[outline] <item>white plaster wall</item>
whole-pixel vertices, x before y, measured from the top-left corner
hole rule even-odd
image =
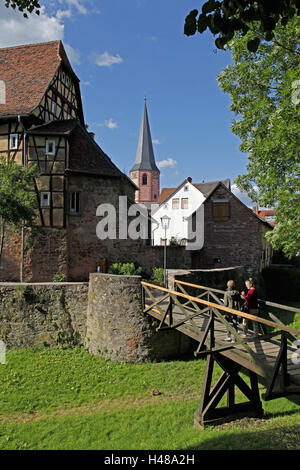
[[[205,200],[205,196],[190,183],[188,182],[180,187],[166,202],[161,204],[159,208],[152,216],[157,223],[152,223],[152,236],[154,245],[161,245],[161,239],[165,239],[165,233],[161,223],[161,218],[166,215],[171,218],[169,228],[167,231],[167,242],[169,245],[170,238],[173,236],[179,239],[188,239],[188,223],[185,219],[189,217],[198,209],[197,216],[197,224],[196,228],[197,234],[197,245],[199,245],[198,249],[202,248],[204,241],[204,210],[203,203]],[[188,198],[188,209],[181,209],[181,198]],[[179,209],[172,209],[172,199],[177,199],[179,199]],[[188,190],[184,190],[187,186]]]

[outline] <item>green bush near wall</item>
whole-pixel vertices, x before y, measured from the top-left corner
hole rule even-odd
[[[266,296],[268,300],[281,301],[285,300],[294,301],[300,301],[300,269],[295,267],[271,266],[272,267],[265,268],[262,272],[262,276],[265,284],[266,292]]]
[[[110,264],[108,271],[109,274],[122,275],[126,276],[141,275],[142,269],[140,266],[135,266],[135,264],[133,263],[115,263],[111,265]]]

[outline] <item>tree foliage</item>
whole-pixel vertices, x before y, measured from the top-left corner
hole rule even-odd
[[[28,168],[18,165],[12,161],[6,162],[4,158],[0,158],[0,259],[2,250],[5,231],[5,225],[8,224],[17,228],[22,226],[33,227],[35,224],[37,202],[35,193],[33,191],[33,184],[34,180],[37,176],[37,172],[35,167]]]
[[[248,0],[225,0],[221,1],[209,0],[202,7],[201,13],[196,9],[192,10],[187,16],[185,20],[184,33],[188,36],[194,35],[197,31],[202,34],[208,28],[212,34],[218,35],[215,41],[217,48],[222,49],[234,36],[238,32],[244,36],[255,26],[258,34],[248,40],[247,43],[248,50],[254,52],[256,51],[262,39],[269,41],[274,38],[274,31],[277,25],[285,26],[293,16],[300,12],[299,0],[266,0],[262,1]]]
[[[272,42],[261,41],[256,53],[249,52],[247,45],[255,33],[249,32],[244,36],[233,39],[228,45],[232,53],[233,64],[226,67],[218,77],[218,83],[223,91],[230,94],[232,104],[230,108],[237,116],[232,123],[232,132],[241,138],[240,150],[248,154],[247,174],[238,176],[235,181],[240,189],[246,191],[253,201],[257,201],[262,207],[276,207],[276,226],[267,236],[275,249],[282,249],[285,254],[290,257],[300,251],[300,178],[299,157],[300,141],[299,137],[300,83],[300,56],[296,54],[299,42],[299,27],[296,17],[285,26],[277,26]],[[262,33],[260,40],[264,38]]]
[[[3,0],[5,1],[5,5],[8,9],[10,7],[16,10],[17,9],[21,12],[22,12],[24,17],[28,17],[27,13],[31,13],[30,14],[34,12],[39,15],[41,6],[38,0]]]

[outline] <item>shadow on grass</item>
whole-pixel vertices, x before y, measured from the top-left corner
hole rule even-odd
[[[282,426],[270,429],[263,430],[259,430],[260,421],[259,424],[253,426],[258,430],[249,431],[249,426],[247,431],[242,429],[241,427],[233,432],[229,429],[223,432],[219,432],[217,436],[206,439],[197,445],[192,446],[183,450],[267,450],[295,450],[300,448],[300,425],[290,426]]]

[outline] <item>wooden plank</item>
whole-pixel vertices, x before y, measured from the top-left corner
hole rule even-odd
[[[282,331],[286,331],[296,335],[300,335],[300,331],[289,327],[279,325],[275,323],[268,320],[263,319],[254,315],[248,314],[217,304],[184,294],[165,288],[161,287],[145,282],[141,282],[142,286],[149,287],[155,289],[187,299],[205,305],[212,307],[237,316],[255,321],[278,329]]]

